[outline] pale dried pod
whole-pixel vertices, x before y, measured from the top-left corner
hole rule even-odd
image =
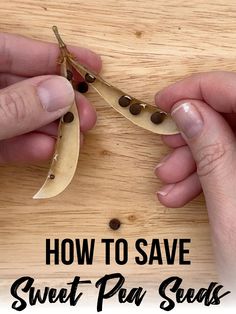
[[[63,116],[60,120],[58,131],[58,135],[54,153],[48,173],[47,177],[43,185],[37,193],[32,197],[35,199],[51,198],[63,192],[65,188],[69,185],[73,177],[76,170],[79,156],[80,144],[80,124],[78,112],[75,100],[68,113]],[[61,75],[66,77],[70,82],[72,78],[72,74],[67,65],[68,63],[68,58],[67,54],[65,50],[65,46],[59,40],[61,54],[59,62],[61,67]],[[54,32],[57,33],[57,29],[54,28]]]

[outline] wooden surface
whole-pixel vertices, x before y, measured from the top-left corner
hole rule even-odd
[[[163,145],[159,136],[152,134],[133,125],[118,114],[93,92],[89,92],[88,97],[97,109],[98,121],[95,129],[87,134],[80,158],[77,172],[72,184],[63,194],[53,199],[38,201],[32,200],[32,196],[43,183],[47,170],[47,165],[20,167],[0,166],[0,293],[7,293],[13,281],[23,275],[30,275],[49,285],[66,282],[78,274],[85,278],[96,279],[108,272],[119,271],[126,275],[130,285],[137,282],[153,286],[162,279],[177,274],[196,284],[212,281],[216,277],[210,239],[207,214],[202,196],[183,208],[175,209],[164,208],[157,200],[155,194],[160,184],[153,173],[154,166],[169,150]],[[236,48],[235,26],[236,10],[236,1],[209,1],[198,0],[189,2],[178,0],[167,1],[137,0],[104,0],[20,1],[6,1],[0,0],[1,31],[20,34],[38,39],[55,42],[51,29],[52,25],[57,24],[67,43],[84,46],[93,50],[100,54],[103,60],[102,74],[106,80],[130,93],[153,104],[153,97],[157,90],[183,77],[195,72],[219,69],[226,70],[236,70],[235,52]],[[156,265],[136,266],[132,259],[135,253],[131,245],[138,237],[151,238],[191,238],[190,255],[192,266],[166,265]],[[45,238],[91,238],[96,237],[95,263],[91,266],[45,266]],[[127,265],[119,266],[114,263],[110,266],[104,266],[103,248],[99,242],[101,238],[121,238],[128,238],[130,246],[130,259]],[[123,224],[117,232],[109,229],[108,224],[111,218],[119,218]]]

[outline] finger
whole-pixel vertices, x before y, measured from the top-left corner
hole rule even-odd
[[[219,208],[219,197],[224,190],[225,200],[235,195],[235,187],[233,183],[235,179],[235,165],[236,143],[234,134],[222,115],[218,113],[202,101],[192,100],[186,100],[178,103],[173,107],[172,116],[187,142],[191,150],[194,159],[197,165],[197,169],[206,198],[209,202],[208,209],[213,208]]]
[[[0,164],[29,163],[33,163],[46,161],[51,158],[54,150],[55,140],[50,136],[44,134],[38,133],[31,133],[25,134],[11,139],[0,141]]]
[[[56,139],[48,135],[36,132],[26,134],[22,135],[6,140],[0,141],[0,164],[33,164],[50,160],[52,158],[55,147]],[[81,132],[80,137],[80,145],[83,146],[83,135]]]
[[[236,250],[231,250],[236,247],[236,241],[234,236],[236,228],[235,216],[236,200],[235,196],[236,180],[236,142],[234,134],[232,130],[221,114],[218,113],[205,103],[198,100],[188,100],[186,101],[177,103],[172,109],[172,116],[181,132],[183,133],[192,153],[197,165],[197,171],[204,193],[206,201],[211,228],[213,236],[214,246],[219,254],[217,254],[219,266],[225,266],[224,279],[232,283],[236,284],[235,279],[231,277],[236,270],[235,264],[236,254]]]
[[[174,104],[183,99],[196,99],[201,100],[208,104],[214,109],[219,112],[230,113],[236,113],[236,73],[230,72],[210,72],[208,73],[202,73],[193,75],[168,87],[161,91],[157,94],[155,99],[158,106],[164,110],[169,112]]]
[[[192,200],[200,194],[202,190],[200,182],[197,174],[193,172],[193,174],[182,181],[178,182],[178,183],[166,185],[157,192],[157,196],[159,200],[164,206],[174,208],[182,207]]]
[[[0,33],[0,71],[14,74],[22,76],[36,76],[55,73],[59,73],[57,61],[59,54],[58,45],[35,40],[12,34]],[[93,52],[85,48],[68,46],[68,49],[74,54],[78,61],[93,71],[97,73],[101,70],[101,58]]]
[[[14,75],[15,74],[4,73],[0,73],[0,89],[7,87],[11,85],[27,79],[29,77]],[[74,89],[77,90],[79,81],[80,82],[84,82],[84,80],[82,76],[76,72],[74,73],[73,74],[73,81],[72,81]]]
[[[79,93],[75,92],[76,98],[76,103],[78,108],[80,119],[80,129],[83,134],[92,128],[93,128],[96,122],[96,112],[95,110],[88,100],[84,96]],[[55,121],[36,130],[39,132],[52,136],[57,137],[58,131],[58,121]]]
[[[163,182],[168,183],[175,183],[181,181],[185,179],[194,172],[196,171],[196,165],[191,152],[188,146],[184,146],[176,149],[171,153],[164,158],[157,166],[155,169],[155,173]]]
[[[59,120],[55,121],[49,124],[37,129],[36,131],[37,133],[41,133],[52,137],[57,138],[58,132],[59,121],[57,121]]]
[[[57,119],[67,112],[74,100],[75,95],[72,86],[65,78],[58,76],[42,76],[25,80],[10,86],[4,89],[0,90],[0,123],[1,127],[0,132],[0,140],[10,138],[36,129],[48,124]]]
[[[8,86],[19,82],[26,79],[26,77],[16,75],[7,73],[0,73],[0,89],[4,88]]]
[[[78,107],[80,118],[80,129],[83,134],[92,128],[93,128],[96,122],[96,112],[92,105],[89,102],[84,96],[78,93],[76,93],[76,102]],[[58,122],[60,121],[53,121],[53,122],[49,124],[39,128],[36,130],[38,133],[42,133],[56,138],[58,133]]]
[[[227,122],[233,130],[235,133],[236,131],[236,114],[230,113],[224,113],[223,116]]]
[[[168,146],[172,148],[175,148],[186,145],[186,142],[180,134],[175,134],[177,135],[162,135],[162,139],[164,143]]]
[[[87,99],[87,98],[80,94],[80,93],[76,92],[75,94],[76,98],[76,103],[78,108],[80,119],[80,131],[84,133],[93,128],[96,122],[96,112],[94,108]],[[48,125],[42,127],[38,129],[37,130],[37,131],[43,133],[53,136],[57,136],[58,128],[58,122],[54,121]]]
[[[89,102],[86,97],[85,97],[81,94],[76,92],[76,101],[79,113],[80,119],[80,128],[83,133],[86,132],[92,128],[93,128],[96,122],[97,117],[96,112],[94,108]]]

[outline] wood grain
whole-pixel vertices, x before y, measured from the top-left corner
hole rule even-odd
[[[173,209],[163,207],[156,199],[155,193],[161,184],[152,173],[156,164],[168,151],[161,141],[160,137],[132,125],[111,108],[95,93],[89,92],[88,97],[98,111],[98,121],[96,127],[86,137],[76,175],[70,187],[61,195],[53,199],[38,201],[30,199],[44,181],[48,165],[30,166],[0,166],[0,293],[8,293],[11,283],[19,277],[27,274],[39,279],[42,284],[51,280],[56,284],[72,278],[79,273],[82,277],[96,279],[108,272],[119,271],[126,275],[130,285],[137,282],[153,286],[161,279],[176,274],[195,284],[212,281],[216,276],[209,232],[207,213],[202,196],[183,208]],[[1,1],[0,10],[1,19],[0,23],[1,31],[19,34],[42,40],[55,42],[50,26],[57,24],[66,42],[92,49],[102,56],[103,64],[102,74],[108,81],[138,98],[153,103],[153,96],[158,90],[179,79],[196,72],[214,70],[236,70],[235,54],[236,46],[235,33],[236,1],[193,0],[189,4],[182,0],[160,1],[123,0],[83,1],[69,0]],[[133,246],[135,240],[140,237],[151,238],[192,238],[190,253],[191,266],[167,265],[154,265],[138,266],[132,261],[135,254]],[[45,266],[45,238],[96,238],[97,242],[94,265]],[[119,266],[114,263],[105,267],[103,247],[100,243],[101,238],[121,238],[129,239],[130,248],[130,259],[127,265]],[[109,230],[108,224],[111,218],[119,218],[122,224],[118,231]]]

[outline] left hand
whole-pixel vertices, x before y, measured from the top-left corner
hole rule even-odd
[[[69,82],[64,78],[59,76],[59,66],[56,61],[59,55],[59,49],[57,44],[52,44],[26,38],[22,36],[0,33],[0,148],[0,164],[11,163],[33,163],[48,160],[53,154],[58,125],[57,120],[68,111],[69,107],[75,98],[80,117],[81,131],[83,133],[92,128],[96,120],[96,112],[85,97],[77,92],[75,94]],[[101,68],[101,60],[99,56],[92,52],[84,48],[68,47],[78,60],[80,62],[97,74]]]

